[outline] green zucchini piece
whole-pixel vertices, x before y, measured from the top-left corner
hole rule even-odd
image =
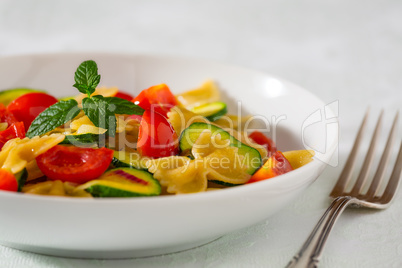
[[[105,172],[102,176],[95,180],[90,181],[78,187],[79,189],[83,189],[95,197],[131,197],[154,196],[160,195],[161,191],[161,187],[158,181],[153,178],[152,174],[146,171],[129,168],[117,168]]]
[[[104,144],[107,136],[103,135],[90,133],[84,133],[86,134],[72,135],[66,135],[65,138],[60,144],[69,144],[77,146],[91,146],[95,145]]]
[[[226,131],[214,125],[206,123],[195,122],[183,131],[180,137],[179,144],[180,149],[182,153],[186,155],[190,154],[192,148],[202,131],[207,129],[211,130],[213,136],[214,135],[220,133],[222,140],[230,139],[230,146],[239,147],[238,154],[244,156],[244,163],[248,166],[247,173],[251,175],[255,173],[262,164],[261,156],[257,149],[253,148],[242,143],[232,136]]]
[[[18,192],[20,192],[22,191],[22,187],[24,186],[28,176],[28,173],[25,167],[23,170],[15,174],[15,177],[17,181],[18,185]]]
[[[115,167],[122,167],[133,168],[143,170],[147,170],[147,168],[146,164],[147,158],[143,157],[138,153],[136,152],[116,151],[115,151],[113,155],[112,164]]]
[[[197,114],[205,117],[210,121],[215,121],[227,113],[227,107],[226,103],[222,102],[213,102],[211,103],[203,104],[203,105],[193,108],[192,111]]]
[[[73,99],[75,99],[75,96],[68,96],[64,97],[58,98],[59,101],[61,101],[64,100],[62,101]]]
[[[23,95],[28,93],[39,92],[46,92],[42,90],[41,90],[26,88],[16,88],[12,89],[9,89],[1,91],[0,92],[0,103],[2,103],[7,106],[10,103],[15,99]]]
[[[233,187],[242,185],[244,184],[234,184],[222,181],[216,180],[209,180],[209,182],[210,182],[221,185],[228,187]]]

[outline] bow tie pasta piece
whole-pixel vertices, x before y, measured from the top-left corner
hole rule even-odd
[[[178,106],[174,106],[167,114],[169,123],[171,124],[177,135],[179,137],[183,130],[190,126],[192,123],[196,122],[200,122],[209,123],[209,120],[204,117],[200,115],[198,115],[190,111],[183,107]]]
[[[24,193],[41,195],[62,196],[85,197],[92,197],[92,195],[83,190],[77,190],[76,185],[72,183],[68,182],[63,182],[58,180],[56,181],[47,181],[34,184],[27,185],[22,188],[22,192]]]
[[[39,136],[34,137],[31,139],[27,138],[21,139],[17,138],[9,141],[5,144],[0,154],[0,164],[1,168],[10,170],[14,174],[18,173],[26,167],[28,163],[34,160],[39,155],[45,152],[56,145],[63,141],[66,135],[60,134],[50,134],[52,135],[39,137]]]
[[[228,114],[214,121],[214,124],[224,129],[234,129],[236,130],[244,128],[244,127],[248,121],[250,121],[252,118],[253,117],[249,115],[240,117],[235,115]]]
[[[198,88],[176,95],[179,102],[188,109],[202,105],[208,103],[215,102],[220,100],[220,93],[218,88],[214,81],[210,80],[207,80]]]
[[[28,175],[27,180],[28,182],[41,177],[44,176],[43,172],[41,171],[37,165],[36,159],[33,160],[27,163],[26,168]]]
[[[187,157],[177,156],[168,157],[150,160],[147,164],[149,172],[154,173],[154,178],[160,181],[161,185],[167,187],[167,192],[179,194],[201,192],[207,190],[208,180],[231,184],[242,184],[248,181],[250,176],[246,171],[248,167],[244,164],[243,157],[237,153],[238,148],[230,146],[229,140],[222,140],[220,134],[214,135],[209,130],[205,130],[200,135],[193,147],[192,153],[195,159],[191,159]]]
[[[167,187],[167,192],[179,194],[201,192],[206,190],[207,186],[206,170],[204,170],[203,165],[186,157],[178,156],[171,156],[148,161],[147,165],[148,167],[148,171],[152,173],[155,179],[159,180],[161,185]]]
[[[214,136],[210,130],[204,130],[200,135],[193,147],[192,153],[196,160],[202,159],[204,161],[204,165],[207,170],[207,178],[210,180],[234,185],[243,184],[249,180],[251,176],[246,172],[249,167],[244,160],[244,156],[237,153],[239,148],[231,146],[229,139],[223,141],[220,134],[214,134]]]
[[[198,138],[194,144],[192,148],[192,154],[195,159],[199,159],[218,156],[225,157],[233,149],[237,152],[238,148],[232,147],[234,148],[230,148],[230,139],[222,140],[221,135],[219,134],[212,135],[211,130],[205,128],[200,134]]]

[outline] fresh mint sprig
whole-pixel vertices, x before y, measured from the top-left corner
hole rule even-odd
[[[116,114],[142,115],[145,110],[129,101],[115,97],[104,97],[100,95],[91,96],[99,83],[101,77],[98,73],[98,68],[96,62],[92,60],[88,60],[81,63],[77,69],[74,77],[75,81],[74,85],[81,93],[89,95],[82,100],[82,108],[84,112],[95,126],[106,129],[109,136],[114,137],[116,133]],[[61,101],[51,106],[41,113],[37,117],[32,123],[26,135],[30,138],[44,134],[73,119],[78,115],[80,109],[76,100],[71,99],[66,101]]]
[[[99,84],[101,76],[98,73],[98,68],[96,63],[92,60],[89,60],[82,62],[77,69],[75,73],[74,79],[76,83],[73,86],[77,88],[81,93],[86,94],[87,94],[89,98],[91,95],[95,90],[97,85]]]
[[[129,101],[120,98],[112,97],[104,97],[100,95],[91,96],[100,80],[100,76],[98,73],[98,68],[96,62],[89,60],[80,64],[75,73],[75,82],[74,86],[81,92],[89,96],[82,100],[82,105],[84,112],[95,126],[106,129],[109,136],[114,137],[116,133],[116,114],[127,114],[131,115],[133,114],[142,115],[144,111],[142,108]]]

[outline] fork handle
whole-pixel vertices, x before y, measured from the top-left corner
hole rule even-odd
[[[336,221],[343,211],[349,204],[356,203],[357,199],[349,196],[340,196],[333,200],[333,201],[329,207],[325,212],[300,250],[293,258],[286,267],[289,268],[313,268],[318,267],[318,263],[324,246],[327,239]]]

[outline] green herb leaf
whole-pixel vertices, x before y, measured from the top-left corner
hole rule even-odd
[[[60,101],[53,105],[49,107],[36,117],[29,128],[26,134],[27,137],[30,138],[44,134],[62,125],[71,120],[77,116],[80,110],[78,107],[78,102],[74,99],[64,101]]]
[[[83,98],[82,104],[84,112],[95,126],[98,127],[103,128],[108,130],[107,134],[112,137],[114,137],[116,132],[116,118],[114,113],[109,111],[108,103],[102,95],[97,95],[90,98]]]
[[[64,140],[58,144],[65,144],[72,145],[80,147],[90,147],[96,145],[100,147],[104,147],[105,142],[106,138],[104,134],[103,134],[83,133],[85,134],[73,135],[66,135]]]
[[[103,128],[108,130],[107,134],[112,137],[114,137],[116,133],[116,119],[115,114],[127,114],[131,115],[133,114],[142,115],[145,110],[129,101],[114,97],[104,97],[100,95],[97,95],[90,98],[84,98],[82,102],[84,112],[95,126],[98,127]]]
[[[131,115],[135,114],[137,115],[141,115],[144,113],[144,109],[130,101],[123,99],[115,97],[104,97],[105,101],[108,103],[109,109],[109,110],[115,114],[126,114]],[[93,96],[96,97],[98,96]]]
[[[95,90],[97,85],[99,84],[101,76],[98,73],[98,68],[96,63],[92,60],[88,60],[81,63],[77,69],[74,78],[76,83],[73,86],[77,88],[80,92],[86,94],[90,97],[90,96]]]

